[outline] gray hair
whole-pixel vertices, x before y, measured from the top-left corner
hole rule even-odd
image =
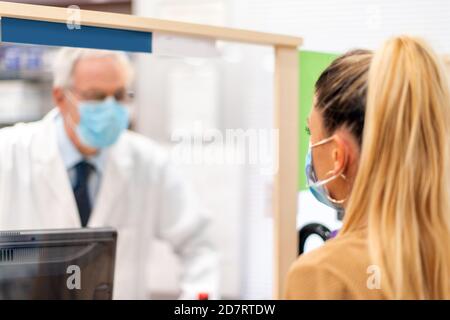
[[[70,48],[69,47],[60,49],[56,56],[53,66],[53,87],[68,88],[72,85],[74,65],[79,61],[86,58],[94,58],[111,57],[117,60],[123,67],[127,76],[127,85],[131,84],[134,74],[130,60],[124,52],[103,50],[98,50],[78,48]]]

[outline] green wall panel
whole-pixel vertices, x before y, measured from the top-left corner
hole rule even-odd
[[[313,99],[315,83],[323,70],[339,55],[337,54],[307,51],[299,51],[299,70],[300,74],[299,81],[299,101],[300,105],[299,120],[299,126],[300,130],[299,135],[299,163],[299,190],[306,190],[306,180],[304,171],[305,159],[309,143],[309,137],[305,130],[307,122],[307,118],[311,109]]]

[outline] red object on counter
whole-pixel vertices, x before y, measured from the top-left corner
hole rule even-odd
[[[198,296],[198,300],[209,300],[209,296],[208,293],[199,293]]]

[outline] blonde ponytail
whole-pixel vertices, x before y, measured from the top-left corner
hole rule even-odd
[[[370,66],[366,113],[360,164],[345,216],[341,235],[363,227],[368,228],[368,246],[372,261],[381,271],[381,288],[389,299],[450,299],[450,214],[449,195],[450,177],[449,173],[450,159],[450,98],[448,85],[443,68],[434,52],[420,39],[403,36],[390,39],[376,53]]]

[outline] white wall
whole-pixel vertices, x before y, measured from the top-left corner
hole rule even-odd
[[[224,25],[235,27],[300,36],[305,39],[304,48],[310,50],[341,52],[356,47],[376,48],[386,38],[393,35],[406,33],[424,37],[428,40],[441,52],[450,53],[450,41],[448,41],[450,33],[450,2],[445,0],[353,0],[230,0],[225,2],[230,9],[231,15]]]

